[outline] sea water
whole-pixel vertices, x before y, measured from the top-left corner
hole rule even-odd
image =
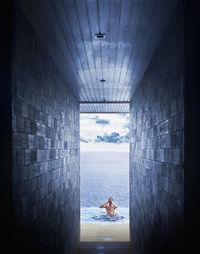
[[[128,222],[129,220],[129,212],[128,207],[120,207],[116,209],[115,216],[106,216],[105,213],[104,209],[102,209],[98,207],[84,207],[82,208],[81,209],[81,222],[107,222],[105,223],[113,222],[111,223]]]
[[[129,152],[81,152],[81,174],[80,179],[81,187],[80,191],[81,207],[81,222],[115,222],[115,223],[129,220]],[[105,208],[99,208],[99,206],[107,201],[109,197],[112,197],[114,202],[118,207],[116,210],[114,217],[110,216],[105,216]]]

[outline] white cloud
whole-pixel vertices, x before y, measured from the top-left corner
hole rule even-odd
[[[81,150],[99,150],[97,151],[104,150],[124,150],[128,151],[129,147],[129,144],[125,143],[116,144],[112,143],[100,143],[102,142],[96,143],[94,142],[98,136],[111,135],[111,133],[115,132],[119,133],[120,136],[124,136],[128,134],[129,132],[128,126],[129,122],[129,114],[81,114],[80,117],[80,135],[83,140],[90,140],[90,142],[86,143],[81,143]]]

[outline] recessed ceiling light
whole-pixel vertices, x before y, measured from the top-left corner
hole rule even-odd
[[[101,79],[100,82],[105,82],[106,80],[105,79]]]
[[[104,39],[105,37],[105,33],[100,33],[100,32],[96,34],[95,33],[95,38],[100,39]]]

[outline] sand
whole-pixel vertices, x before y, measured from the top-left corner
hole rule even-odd
[[[98,223],[89,223],[83,222],[85,223],[81,223],[81,229],[80,240],[83,241],[107,241],[105,242],[114,241],[118,241],[116,242],[123,241],[128,241],[130,240],[129,235],[129,224],[128,222],[116,223],[111,223],[113,224],[107,223],[102,223],[104,222]]]

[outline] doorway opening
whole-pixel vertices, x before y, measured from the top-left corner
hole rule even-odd
[[[80,116],[80,198],[81,210],[80,241],[85,242],[125,242],[130,241],[129,232],[129,113],[113,114],[86,114],[82,113]],[[112,197],[112,203],[107,202],[110,197]]]

